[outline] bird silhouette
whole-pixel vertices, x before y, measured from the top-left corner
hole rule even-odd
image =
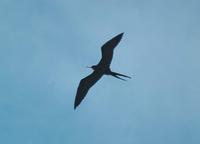
[[[87,68],[92,68],[93,70],[93,72],[89,75],[81,80],[78,87],[75,99],[74,105],[74,109],[76,109],[78,105],[79,105],[86,95],[91,87],[104,75],[110,75],[122,80],[126,80],[118,76],[126,77],[127,78],[131,78],[131,77],[115,72],[111,71],[110,66],[113,56],[113,52],[115,47],[117,46],[121,39],[123,35],[123,33],[122,33],[120,34],[119,34],[110,40],[105,43],[101,48],[102,53],[102,57],[100,61],[97,65],[93,65],[93,66]]]

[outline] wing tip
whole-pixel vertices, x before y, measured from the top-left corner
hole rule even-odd
[[[74,110],[78,109],[77,108],[77,106],[74,106]]]
[[[76,108],[77,108],[79,104],[75,103],[74,106],[74,110],[76,110]]]
[[[124,34],[124,32],[121,33],[114,37],[114,39],[118,39],[118,41],[120,41]]]
[[[122,37],[124,34],[124,32],[123,32],[118,35],[118,36]]]

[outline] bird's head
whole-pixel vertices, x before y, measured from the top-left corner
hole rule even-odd
[[[90,67],[87,66],[87,68],[91,68],[91,69],[95,70],[97,66],[95,65],[94,65]]]

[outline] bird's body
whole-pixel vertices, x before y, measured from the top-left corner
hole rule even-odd
[[[114,49],[120,41],[123,35],[123,33],[121,33],[110,40],[103,45],[101,49],[102,53],[102,57],[100,61],[97,65],[93,65],[93,66],[89,68],[91,68],[93,69],[93,73],[92,73],[88,76],[82,79],[79,84],[76,96],[74,106],[74,110],[79,105],[86,95],[89,89],[104,75],[110,75],[122,80],[126,80],[118,76],[122,76],[128,78],[132,78],[130,77],[119,73],[113,72],[111,71],[110,66],[112,60],[113,54]]]

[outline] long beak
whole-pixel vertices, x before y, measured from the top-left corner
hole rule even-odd
[[[86,68],[90,68],[92,67],[86,66]]]

